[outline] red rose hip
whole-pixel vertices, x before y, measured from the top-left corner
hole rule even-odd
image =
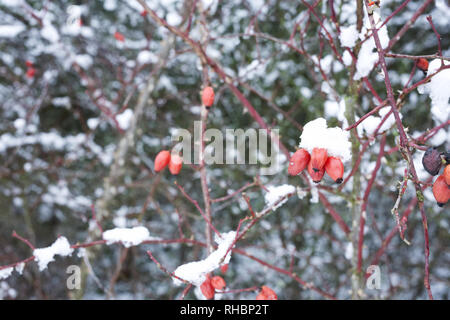
[[[181,171],[182,165],[183,162],[181,157],[180,156],[176,154],[172,154],[168,165],[169,167],[169,171],[170,171],[172,175],[176,175]]]
[[[322,170],[316,171],[312,168],[312,161],[310,161],[308,165],[308,172],[311,177],[313,181],[313,182],[318,183],[321,181],[324,175],[325,171],[325,169],[324,168],[320,169]]]
[[[328,157],[327,161],[325,165],[325,170],[328,175],[337,183],[342,183],[343,180],[344,166],[340,158],[334,157]]]
[[[214,91],[212,87],[208,86],[209,87],[205,87],[202,93],[202,101],[203,105],[207,108],[211,107],[213,105],[215,96]]]
[[[211,285],[217,290],[222,290],[226,287],[226,283],[224,279],[220,276],[215,276],[211,278]]]
[[[327,150],[323,148],[313,148],[311,155],[311,161],[312,169],[317,172],[323,169],[327,160],[328,157]]]
[[[261,291],[258,295],[256,299],[259,300],[278,300],[278,298],[275,292],[270,288],[266,286],[262,286],[262,290]]]
[[[157,173],[158,172],[162,170],[169,164],[171,156],[169,151],[165,150],[161,150],[157,155],[155,159],[154,169]]]
[[[450,164],[446,165],[446,166],[444,170],[444,174],[443,172],[444,179],[447,185],[450,186]]]
[[[419,69],[423,71],[427,71],[428,70],[429,62],[424,58],[419,58],[417,62],[417,66]]]
[[[213,299],[215,294],[215,290],[211,283],[211,279],[209,277],[201,284],[200,288],[202,293],[205,297],[205,298],[209,300]]]
[[[445,179],[443,175],[440,175],[435,181],[433,185],[432,191],[438,205],[438,206],[442,207],[449,201],[450,197],[450,189],[446,182],[445,183]]]
[[[292,156],[289,161],[288,174],[292,176],[298,175],[300,173],[306,168],[309,162],[311,157],[307,150],[303,149],[298,149]]]

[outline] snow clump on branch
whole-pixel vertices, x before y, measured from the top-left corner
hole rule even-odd
[[[265,200],[267,207],[271,207],[281,199],[287,195],[296,192],[296,188],[292,185],[284,184],[285,185],[275,186],[269,186],[267,187],[268,191],[270,191],[265,194]],[[285,198],[284,200],[280,202],[275,206],[273,207],[273,211],[274,211],[281,206],[286,202],[287,202],[288,198]]]
[[[431,101],[431,111],[434,121],[441,123],[445,122],[449,120],[450,110],[450,105],[449,101],[450,97],[450,92],[449,88],[450,84],[450,69],[444,69],[431,78],[430,82],[427,83],[418,87],[418,92],[421,94],[429,94]],[[436,72],[441,66],[441,59],[435,59],[430,62],[428,67],[427,76],[428,76]],[[443,60],[445,66],[450,65],[450,62]]]
[[[41,271],[45,270],[50,262],[54,261],[54,257],[57,255],[62,256],[70,256],[74,249],[71,248],[70,244],[67,239],[68,238],[63,237],[59,237],[51,246],[44,248],[40,248],[33,250],[33,254],[37,263],[38,263],[39,269]]]
[[[215,240],[219,247],[205,259],[184,264],[178,267],[174,272],[175,276],[191,283],[196,286],[200,286],[206,279],[206,275],[223,265],[228,264],[231,257],[231,249],[229,249],[235,240],[236,236],[236,231],[229,231],[231,232],[221,234],[221,238],[216,235]],[[173,280],[176,285],[181,285],[182,283],[180,280],[174,277]]]
[[[312,121],[311,121],[304,125],[303,131],[300,137],[300,142],[299,147],[307,150],[311,155],[313,148],[322,148],[326,149],[329,156],[338,157],[344,162],[349,160],[351,157],[351,144],[349,141],[349,133],[346,131],[338,127],[328,128],[325,118],[318,118]]]
[[[141,244],[143,241],[150,240],[150,234],[147,228],[141,226],[138,227],[130,228],[116,228],[103,232],[103,239],[106,240],[108,245],[115,243],[120,242],[127,248]]]

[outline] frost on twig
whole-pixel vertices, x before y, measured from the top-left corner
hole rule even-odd
[[[231,232],[221,234],[222,238],[221,238],[216,235],[215,240],[219,247],[214,251],[205,259],[184,264],[178,267],[174,272],[175,276],[193,284],[193,285],[200,286],[205,280],[207,274],[228,263],[231,257],[231,253],[230,246],[232,246],[236,237],[236,231],[229,231]],[[174,277],[173,280],[176,285],[180,285],[184,283]]]
[[[47,268],[48,263],[53,262],[56,255],[63,256],[70,256],[74,249],[71,248],[70,244],[67,239],[68,238],[63,237],[59,237],[51,246],[44,248],[40,248],[33,250],[33,254],[38,265],[40,272]]]

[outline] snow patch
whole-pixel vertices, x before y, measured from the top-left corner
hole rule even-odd
[[[346,131],[338,127],[328,128],[325,118],[318,118],[304,125],[303,131],[300,137],[301,142],[298,147],[306,149],[310,154],[314,148],[323,148],[327,149],[328,155],[340,158],[343,162],[348,161],[351,157],[351,144],[349,141],[349,133]]]
[[[345,100],[343,99],[339,102],[332,100],[327,100],[324,105],[325,116],[328,118],[331,117],[335,117],[340,121],[344,122],[346,120],[345,115],[345,111],[346,109]]]
[[[11,274],[14,268],[12,267],[8,267],[10,268],[7,268],[0,270],[0,280],[8,278]]]
[[[130,127],[131,122],[133,118],[133,111],[130,109],[126,109],[126,110],[116,116],[116,120],[117,120],[121,129],[126,130]]]
[[[221,234],[222,239],[216,235],[215,240],[219,247],[204,260],[196,261],[181,265],[174,271],[174,275],[182,279],[191,283],[196,286],[200,286],[205,280],[208,273],[210,273],[221,266],[228,263],[231,257],[231,249],[229,252],[228,250],[234,241],[236,236],[236,231],[229,231],[231,232]],[[174,277],[173,280],[175,284],[180,285],[183,283]]]
[[[41,30],[41,36],[50,42],[54,43],[59,41],[59,34],[55,27],[53,25],[49,24],[45,24],[45,25]]]
[[[110,244],[120,242],[126,247],[136,246],[142,243],[143,241],[150,240],[150,234],[147,228],[141,226],[138,227],[130,228],[117,228],[105,231],[103,234],[103,239],[107,241],[107,244]]]
[[[40,248],[33,250],[33,254],[41,272],[48,267],[47,266],[50,262],[54,261],[54,257],[57,255],[64,256],[70,256],[74,250],[70,246],[70,244],[67,239],[68,238],[63,237],[59,237],[51,246],[44,248]]]
[[[355,25],[351,25],[347,27],[341,27],[341,33],[339,37],[342,46],[345,47],[353,48],[355,45],[359,37],[359,34],[357,30],[357,26]]]
[[[444,69],[431,78],[430,82],[425,84],[418,87],[419,94],[429,94],[431,101],[431,111],[434,121],[441,123],[448,121],[450,118],[450,105],[449,101],[450,97],[450,69]],[[435,59],[429,63],[427,75],[428,76],[436,72],[441,66],[441,60]],[[450,65],[450,62],[444,60],[444,65]]]
[[[366,118],[363,122],[358,125],[357,130],[359,135],[363,135],[364,132],[370,136],[374,134],[376,129],[387,114],[390,112],[391,108],[386,107],[379,110],[379,117],[373,115]],[[383,132],[387,130],[392,127],[395,123],[395,117],[392,112],[377,132]],[[400,118],[402,118],[402,114],[399,114]]]
[[[378,60],[378,53],[376,49],[376,45],[373,36],[371,25],[366,11],[364,11],[365,17],[364,15],[365,25],[360,34],[360,39],[364,40],[367,34],[370,32],[370,37],[365,41],[363,43],[359,52],[356,66],[357,68],[354,78],[356,81],[369,75],[370,71],[371,71]],[[389,37],[386,24],[377,32],[382,48],[384,49],[388,46],[389,42]],[[374,12],[373,17],[377,28],[382,25],[382,20],[378,14],[379,13]]]
[[[142,65],[145,64],[153,63],[157,62],[158,58],[155,54],[148,50],[144,50],[138,53],[137,59],[138,63]]]
[[[0,37],[7,38],[13,38],[17,36],[20,33],[25,30],[25,27],[22,25],[0,25]]]
[[[287,195],[291,193],[295,193],[296,192],[296,188],[292,185],[284,184],[285,185],[275,186],[269,186],[266,188],[270,191],[265,194],[265,198],[266,206],[269,207],[273,206],[276,203],[281,199]],[[273,211],[280,207],[286,202],[287,202],[288,198],[286,198],[275,206],[273,207]]]
[[[15,266],[16,273],[17,272],[21,275],[22,275],[25,265],[25,263],[23,262],[19,263]]]
[[[353,60],[351,54],[346,50],[343,54],[342,58],[345,66],[349,66],[351,65]]]

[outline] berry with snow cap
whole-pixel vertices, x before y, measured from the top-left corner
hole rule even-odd
[[[312,150],[311,157],[311,161],[310,159],[311,165],[313,170],[317,172],[321,171],[324,167],[327,160],[328,156],[327,150],[323,148],[315,148]]]
[[[172,175],[177,175],[181,170],[183,161],[181,157],[177,154],[172,154],[170,158],[170,160],[168,164],[169,170],[170,171]]]
[[[313,157],[312,153],[314,148],[321,148],[326,149],[328,156],[339,157],[344,162],[345,162],[351,159],[351,144],[349,140],[350,136],[349,132],[338,127],[327,127],[327,121],[323,118],[319,118],[305,124],[300,138],[299,148],[304,148],[311,154],[312,159]]]
[[[328,157],[327,161],[325,165],[325,170],[328,175],[338,184],[342,183],[343,180],[344,166],[342,162],[339,158],[335,157]]]
[[[440,175],[435,181],[432,188],[433,194],[437,202],[438,206],[443,207],[450,199],[450,189],[446,182],[445,181],[444,175]]]
[[[170,152],[166,150],[161,150],[157,155],[155,159],[154,168],[155,172],[158,172],[162,170],[169,164],[171,157]]]
[[[313,181],[313,182],[318,183],[322,180],[323,177],[325,172],[325,168],[324,167],[320,170],[319,171],[315,171],[312,166],[312,161],[310,161],[308,165],[308,172],[311,177]]]
[[[209,87],[205,87],[202,93],[202,102],[204,106],[208,109],[213,105],[215,96],[214,91],[212,87],[208,86]]]
[[[309,162],[311,157],[309,153],[304,149],[298,149],[292,156],[289,161],[288,174],[292,176],[298,175],[300,173],[306,168]]]

